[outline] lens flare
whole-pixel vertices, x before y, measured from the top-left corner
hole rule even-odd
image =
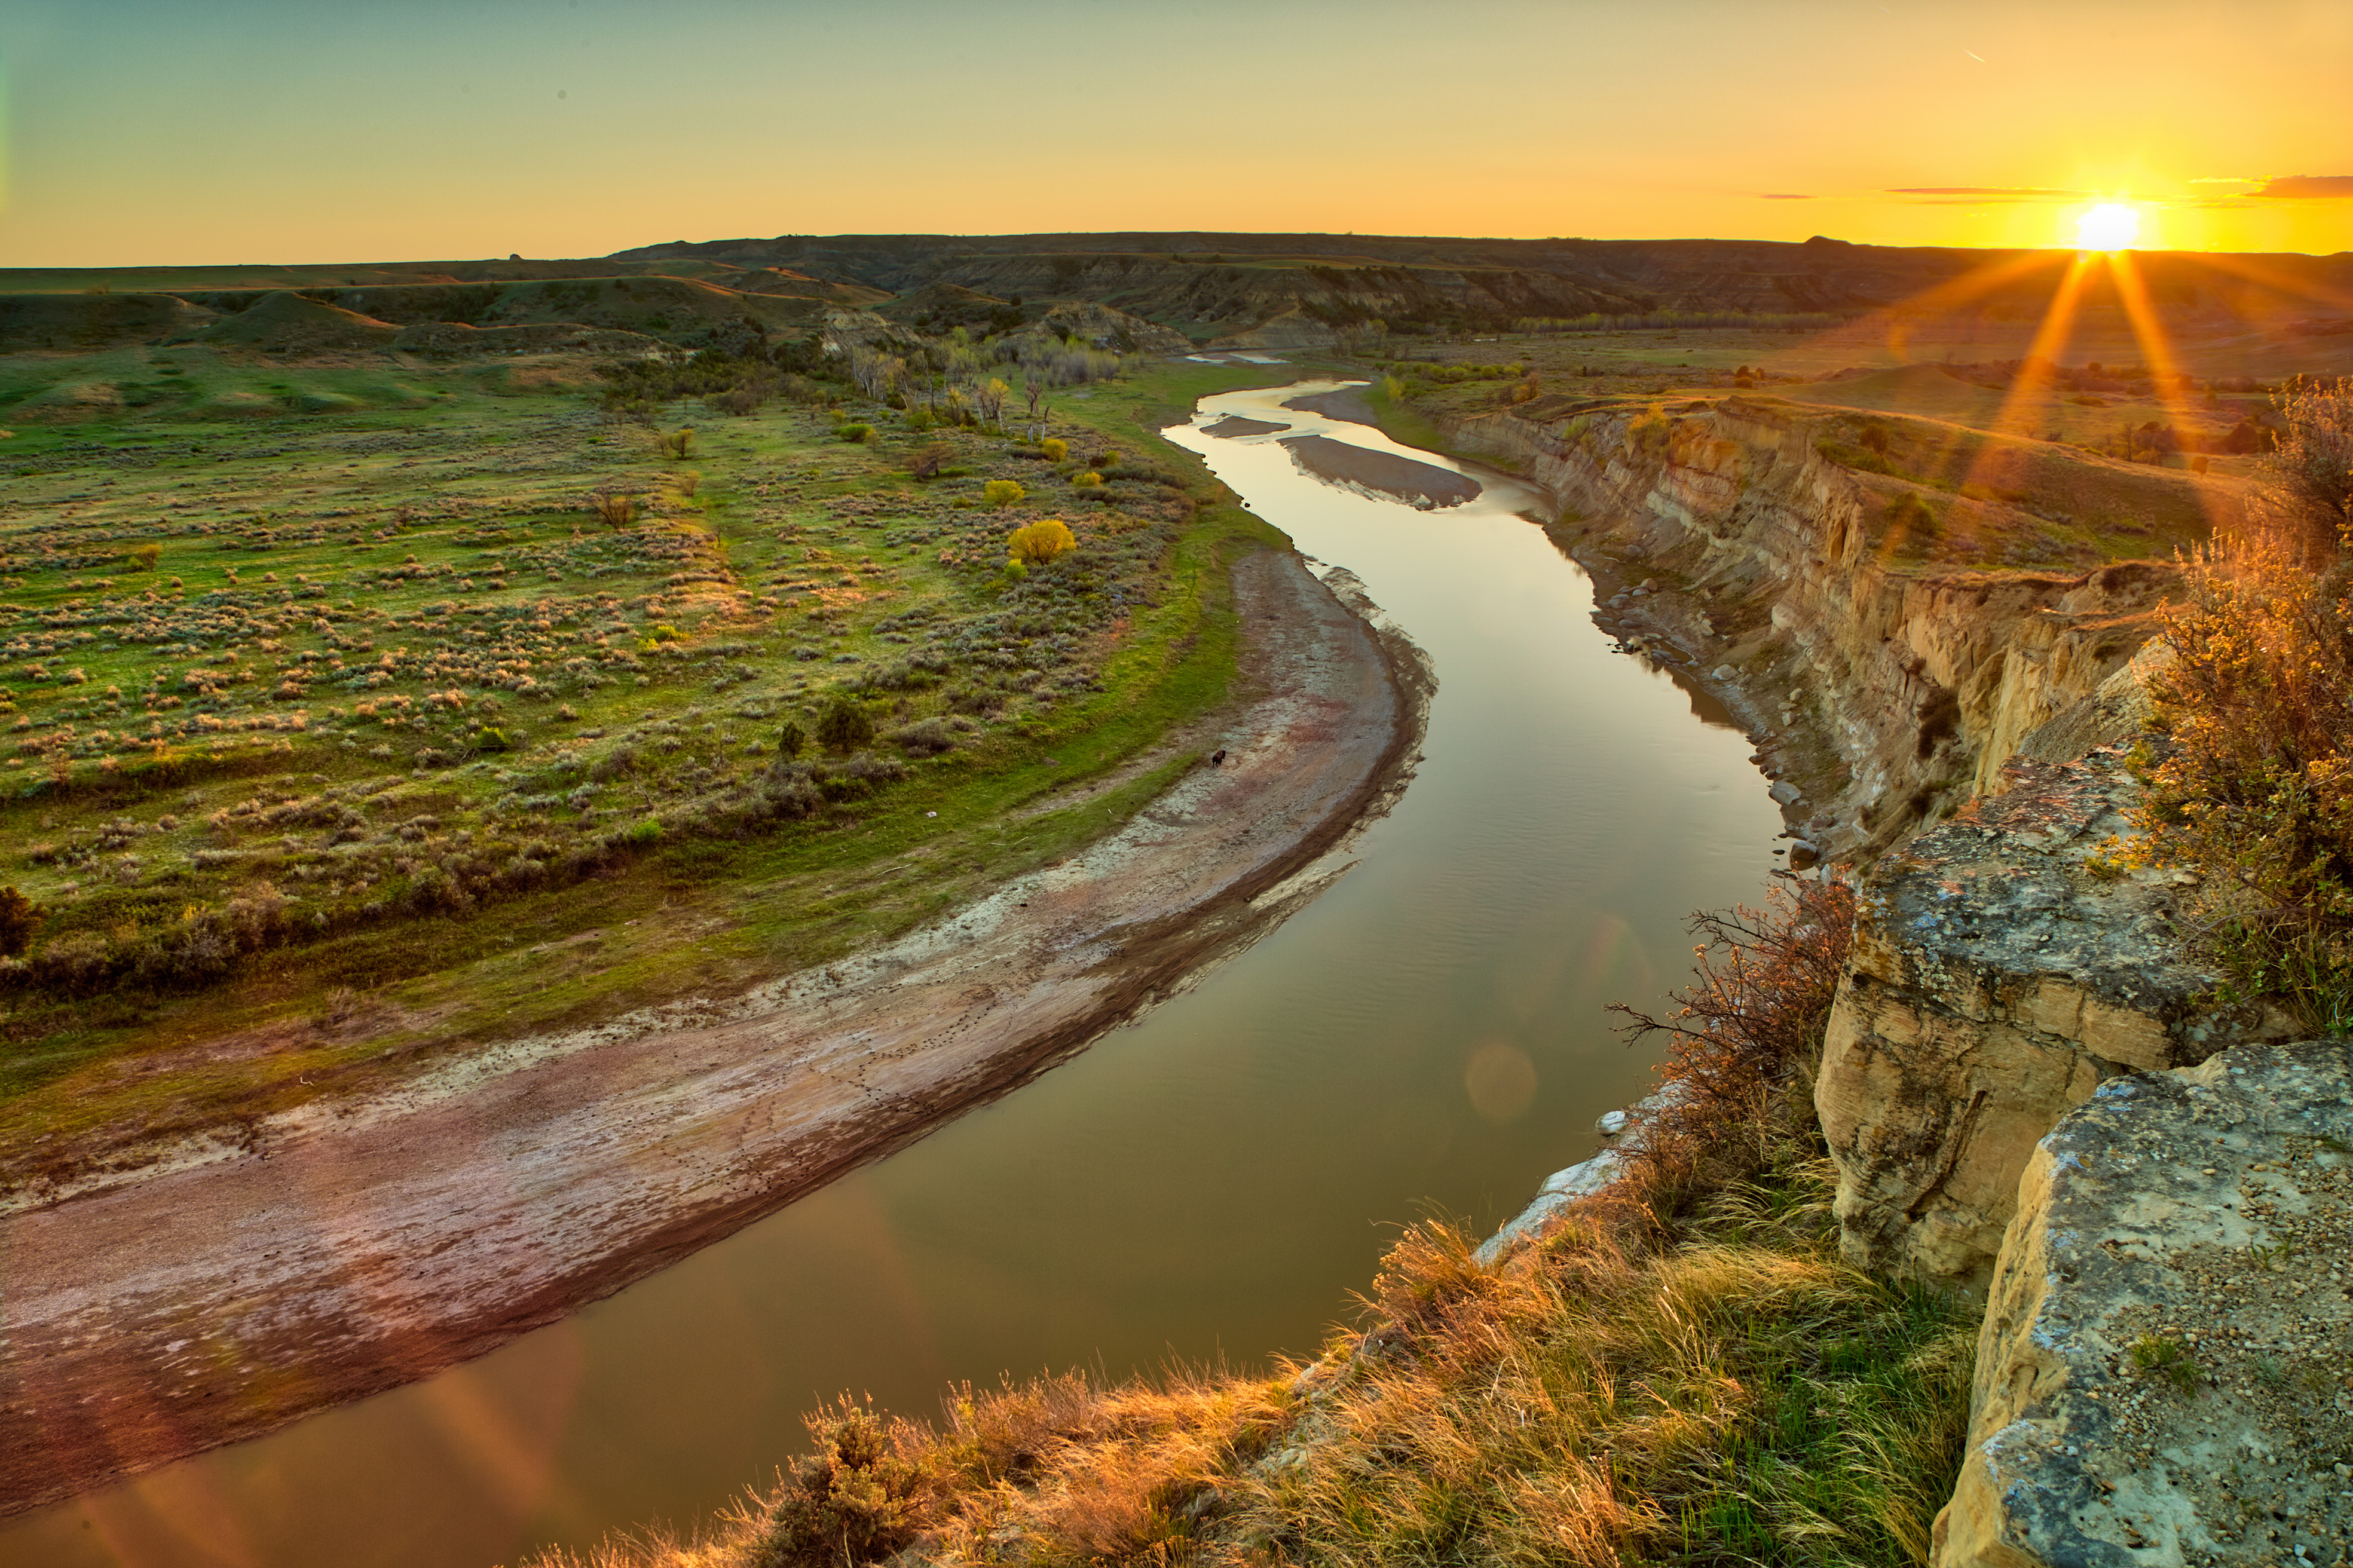
[[[2133,206],[2116,203],[2102,203],[2084,213],[2077,221],[2077,248],[2085,251],[2119,251],[2130,247],[2138,235],[2141,216]]]

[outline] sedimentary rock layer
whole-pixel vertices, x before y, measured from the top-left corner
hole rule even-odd
[[[1840,1176],[1837,1207],[1846,1255],[1863,1267],[1980,1286],[1990,1270],[2032,1147],[2066,1110],[2116,1076],[2196,1063],[2261,1023],[2200,1007],[2215,977],[2178,959],[2166,918],[2176,885],[2189,874],[2130,868],[2115,858],[2131,828],[2121,812],[2135,790],[2118,748],[2106,748],[2076,764],[2011,763],[2006,793],[1982,797],[1881,863],[1861,890],[1852,952],[1829,1025],[1815,1100]]]

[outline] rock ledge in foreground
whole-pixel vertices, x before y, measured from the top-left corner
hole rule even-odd
[[[1936,1524],[1936,1568],[2172,1568],[2184,1564],[2345,1564],[2353,1534],[2353,1073],[2345,1042],[2237,1046],[2192,1068],[2115,1079],[2066,1116],[2033,1152],[2000,1258],[1978,1348],[1970,1435],[1957,1489]]]

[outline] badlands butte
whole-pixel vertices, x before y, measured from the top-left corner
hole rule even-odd
[[[1208,391],[1322,376],[1352,384],[1322,410],[1535,482],[1610,632],[1737,716],[1787,824],[1791,878],[1683,1015],[1666,1092],[1484,1267],[1442,1226],[1410,1232],[1326,1355],[1282,1375],[1009,1391],[923,1433],[843,1408],[815,1423],[819,1449],[713,1540],[703,1561],[1514,1559],[2034,1563],[2340,1561],[2353,1525],[2353,1312],[2341,1267],[2353,1078],[2316,993],[2199,939],[2210,864],[2137,852],[2148,782],[2181,729],[2179,606],[2217,591],[2198,550],[2295,531],[2281,447],[2348,440],[2333,378],[2353,366],[2353,258],[2150,256],[2066,284],[2074,258],[1807,245],[1077,235],[797,237],[653,246],[604,259],[0,274],[1,543],[16,751],[0,784],[6,936],[5,1501],[20,1509],[434,1370],[596,1298],[1046,1067],[1313,895],[1292,879],[1407,780],[1427,675],[1158,432]],[[280,1256],[276,1173],[309,1163],[401,1197]],[[512,1163],[565,1142],[689,1149],[688,1168],[647,1187]],[[441,1123],[532,1197],[476,1210]],[[1075,546],[1007,567],[1007,537],[1051,515]],[[861,1087],[838,1105],[792,1077],[839,1057]],[[959,966],[957,931],[993,946],[986,984]],[[1335,480],[1412,489],[1324,451]]]

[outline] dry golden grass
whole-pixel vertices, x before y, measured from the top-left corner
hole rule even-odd
[[[639,1539],[541,1559],[537,1568],[803,1568],[898,1560],[945,1564],[1925,1564],[1933,1517],[1949,1492],[1966,1425],[1973,1329],[1960,1302],[1868,1277],[1839,1260],[1829,1207],[1831,1180],[1810,1115],[1807,1070],[1843,953],[1850,895],[1834,884],[1783,892],[1767,908],[1703,921],[1712,944],[1678,1015],[1636,1023],[1673,1031],[1669,1073],[1688,1089],[1618,1185],[1575,1206],[1542,1237],[1488,1269],[1473,1260],[1475,1238],[1440,1224],[1415,1226],[1389,1251],[1362,1304],[1362,1322],[1313,1364],[1257,1377],[1185,1372],[1107,1388],[1074,1373],[956,1397],[940,1427],[889,1419],[846,1401],[808,1418],[815,1452],[693,1542]]]

